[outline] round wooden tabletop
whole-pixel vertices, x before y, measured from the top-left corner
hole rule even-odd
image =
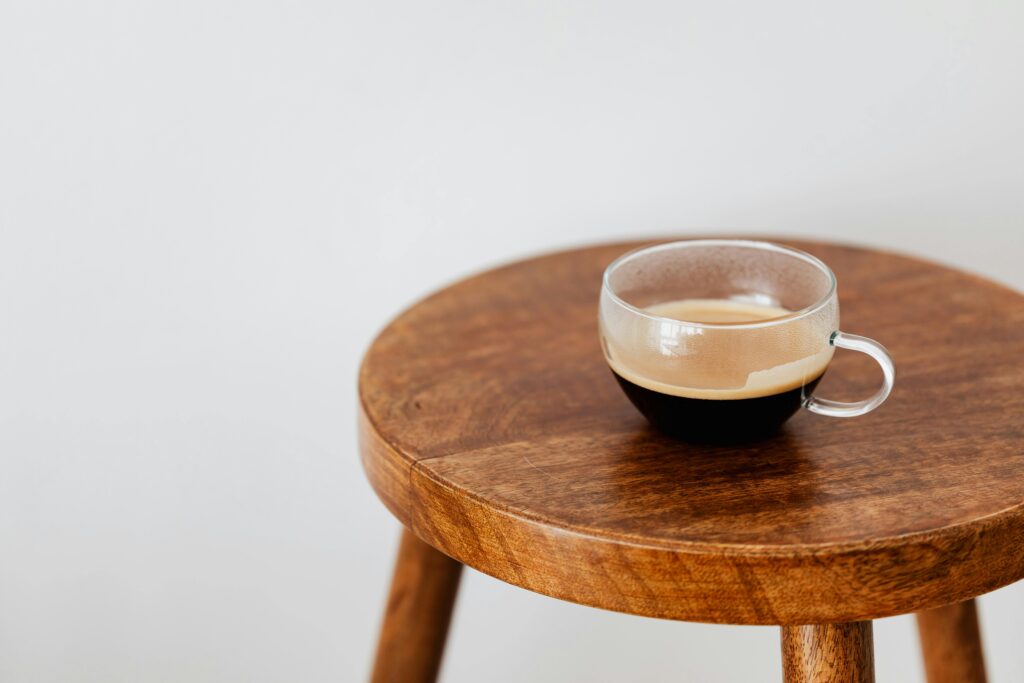
[[[752,624],[794,624],[860,620],[910,612],[973,597],[1024,577],[1024,296],[989,281],[918,259],[852,247],[781,240],[821,257],[838,275],[842,330],[875,338],[889,347],[897,366],[896,386],[887,403],[872,414],[844,421],[802,412],[770,440],[740,447],[695,446],[673,441],[651,430],[618,388],[599,348],[596,316],[602,271],[615,257],[639,244],[606,245],[541,256],[468,278],[419,302],[395,319],[369,348],[360,371],[361,453],[370,482],[389,509],[421,539],[471,567],[523,588],[579,603],[636,614],[684,620]],[[881,373],[862,355],[840,350],[816,393],[834,399],[859,399],[875,389]]]

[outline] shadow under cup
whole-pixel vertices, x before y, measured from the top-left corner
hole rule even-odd
[[[731,240],[695,240],[653,246],[625,254],[606,269],[600,302],[600,335],[606,359],[626,395],[657,429],[676,438],[705,442],[733,442],[750,440],[772,434],[808,400],[832,358],[839,319],[835,277],[825,263],[805,253],[770,243]],[[677,319],[665,313],[674,303],[700,302],[765,313],[727,322]]]

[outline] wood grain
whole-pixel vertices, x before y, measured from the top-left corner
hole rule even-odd
[[[976,604],[973,599],[917,613],[917,620],[928,683],[987,683]]]
[[[1024,296],[986,280],[916,259],[864,249],[785,240],[824,259],[837,272],[843,330],[879,339],[893,353],[900,375],[890,400],[874,413],[846,421],[801,413],[771,439],[746,447],[692,446],[654,433],[618,389],[599,348],[595,313],[603,268],[634,244],[609,245],[542,256],[471,277],[428,297],[393,320],[368,350],[361,369],[362,457],[371,482],[390,509],[420,537],[450,556],[507,582],[562,599],[625,612],[684,620],[756,624],[800,624],[864,620],[925,609],[978,595],[1024,577],[1024,424]],[[840,351],[817,392],[839,400],[863,397],[877,386],[879,371],[859,355]]]
[[[856,622],[836,624],[791,626],[782,628],[782,654],[784,683],[874,683],[873,643],[871,622]]]
[[[437,551],[404,529],[401,540],[370,683],[434,683],[439,670],[461,572],[462,565]]]

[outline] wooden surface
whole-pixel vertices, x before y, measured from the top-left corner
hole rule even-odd
[[[986,673],[976,605],[974,599],[963,602],[917,613],[917,620],[928,683],[986,683]]]
[[[440,553],[406,530],[402,535],[370,683],[434,683],[439,669],[462,568],[461,564]]]
[[[873,641],[871,621],[836,624],[788,626],[782,628],[782,654],[784,683],[874,683]]]
[[[861,249],[783,240],[823,258],[838,274],[842,330],[875,338],[889,347],[897,366],[897,384],[887,403],[870,415],[842,421],[802,412],[770,440],[746,447],[698,447],[675,442],[652,431],[618,388],[599,348],[596,319],[602,270],[612,259],[638,244],[619,244],[547,255],[468,278],[425,299],[396,318],[369,348],[360,371],[361,453],[370,482],[395,516],[431,545],[472,567],[510,583],[570,601],[624,612],[684,620],[756,624],[800,624],[863,620],[924,609],[984,593],[1024,577],[1024,296],[983,279],[916,259]],[[879,369],[862,355],[839,350],[817,393],[833,399],[861,399],[880,383]]]

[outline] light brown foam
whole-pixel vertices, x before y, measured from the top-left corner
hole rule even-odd
[[[765,321],[790,315],[794,312],[784,308],[740,301],[721,299],[684,299],[655,304],[644,308],[648,313],[685,322],[720,324],[739,324]]]
[[[765,321],[791,315],[792,311],[784,308],[731,300],[687,299],[655,304],[644,309],[651,314],[685,322],[718,324],[726,327],[702,329],[698,341],[688,340],[695,350],[676,357],[643,349],[609,349],[609,363],[613,371],[627,381],[660,393],[690,398],[730,400],[768,396],[800,387],[823,374],[834,352],[820,325],[797,319],[766,329],[751,330],[729,329],[728,325]],[[735,347],[736,335],[749,335],[752,344]]]

